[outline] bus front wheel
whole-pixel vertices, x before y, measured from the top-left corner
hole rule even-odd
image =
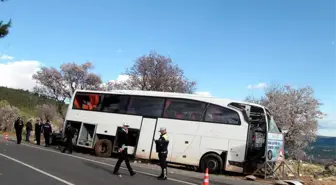
[[[210,153],[202,157],[200,164],[200,168],[203,173],[205,172],[206,168],[208,168],[210,174],[211,173],[221,173],[223,168],[223,161],[219,155],[218,154]]]
[[[94,148],[96,156],[101,157],[110,157],[112,152],[112,141],[111,141],[107,139],[100,139],[102,140],[98,140],[95,145]]]

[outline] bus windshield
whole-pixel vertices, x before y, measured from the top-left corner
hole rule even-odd
[[[280,130],[279,130],[277,125],[275,121],[274,120],[273,116],[271,116],[268,124],[268,131],[274,133],[280,133]]]

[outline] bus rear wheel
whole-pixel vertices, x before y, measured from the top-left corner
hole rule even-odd
[[[218,154],[210,153],[211,154],[206,154],[206,155],[202,157],[200,164],[200,170],[204,173],[206,169],[207,167],[210,173],[221,173],[223,168],[223,161],[219,155]]]
[[[101,157],[110,157],[112,152],[112,141],[111,141],[107,139],[100,139],[102,140],[98,140],[95,145],[94,148],[96,156]]]

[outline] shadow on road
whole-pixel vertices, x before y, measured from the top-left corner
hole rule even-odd
[[[113,168],[115,167],[109,167],[111,168],[105,167],[101,165],[86,161],[83,161],[83,165],[84,164],[92,168],[100,170],[107,172],[112,175],[113,175]]]

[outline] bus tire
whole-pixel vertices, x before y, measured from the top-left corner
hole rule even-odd
[[[100,139],[102,140],[98,140],[95,144],[94,149],[96,156],[101,157],[110,157],[112,152],[112,141],[111,141],[107,139]]]
[[[204,155],[201,160],[200,165],[200,170],[204,173],[206,169],[207,167],[210,173],[221,173],[223,168],[223,161],[221,157],[217,154],[213,153],[209,153],[209,154]]]

